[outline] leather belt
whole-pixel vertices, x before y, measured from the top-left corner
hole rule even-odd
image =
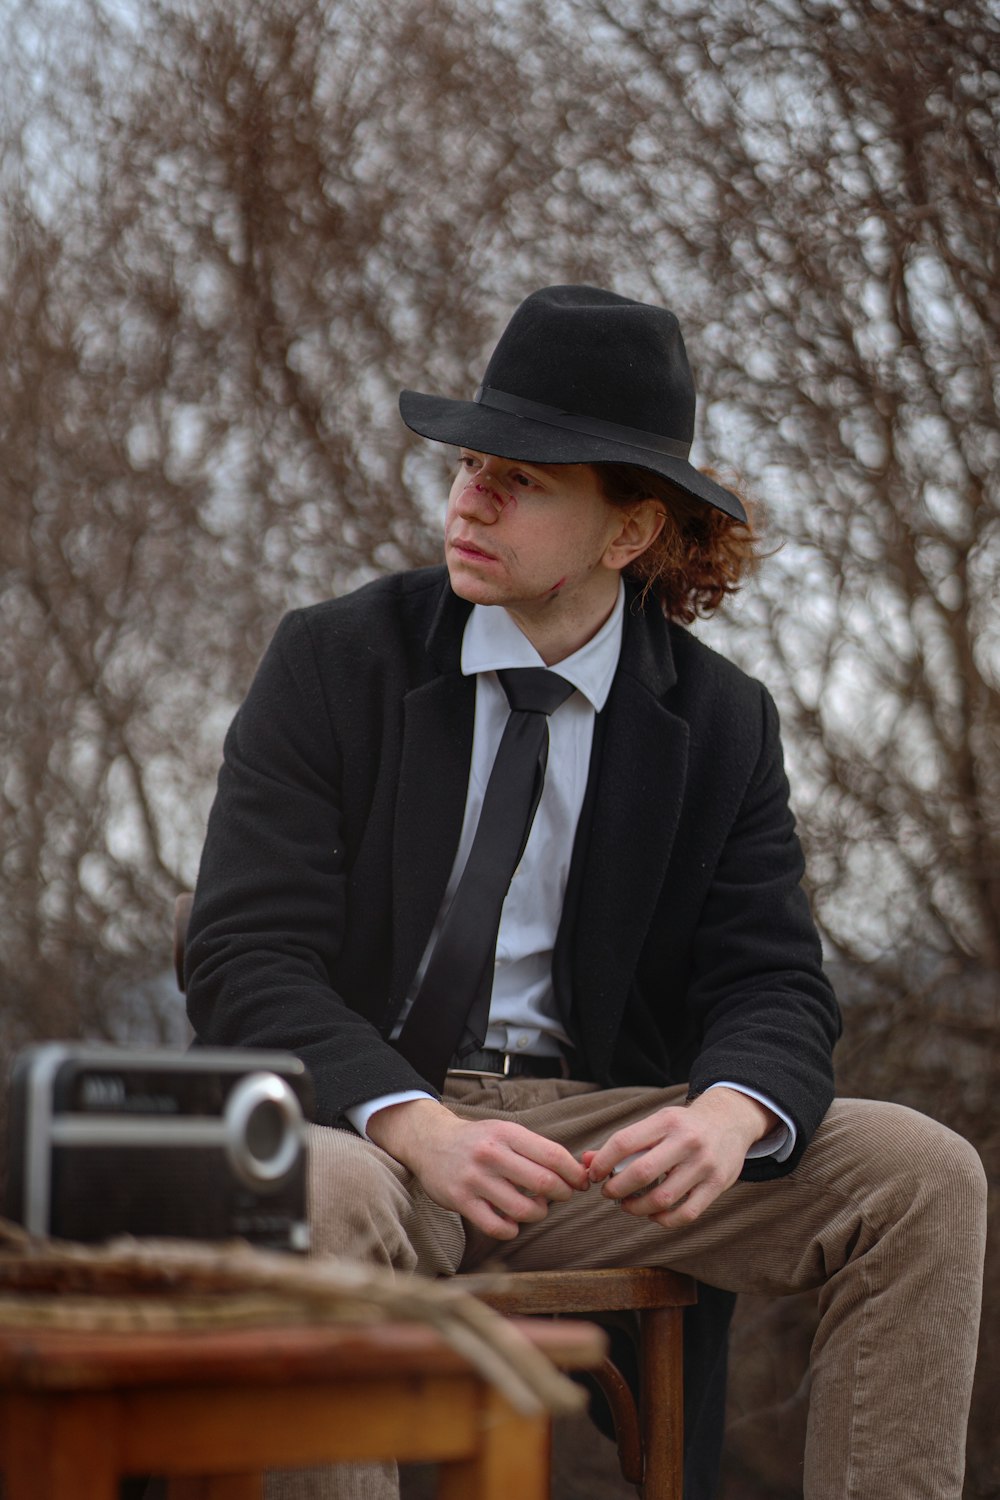
[[[537,1056],[520,1053],[507,1053],[492,1049],[480,1049],[455,1058],[448,1071],[449,1075],[466,1076],[514,1077],[519,1076],[550,1077],[569,1077],[568,1066],[563,1057]]]

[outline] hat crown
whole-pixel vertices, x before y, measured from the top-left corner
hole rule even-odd
[[[588,285],[562,285],[541,289],[525,299],[512,316],[493,353],[483,379],[483,386],[576,415],[591,417],[690,443],[694,432],[695,404],[694,386],[678,321],[670,310],[649,305]]]

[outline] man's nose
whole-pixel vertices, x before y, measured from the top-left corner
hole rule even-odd
[[[507,503],[507,496],[502,486],[496,478],[483,468],[468,478],[459,498],[459,508],[489,521],[494,520]]]

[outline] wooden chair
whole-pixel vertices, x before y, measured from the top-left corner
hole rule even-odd
[[[623,1479],[636,1486],[643,1500],[683,1500],[683,1308],[697,1302],[696,1285],[691,1277],[651,1267],[591,1270],[561,1270],[461,1276],[459,1282],[494,1308],[512,1316],[583,1317],[599,1322],[607,1315],[635,1314],[637,1325],[638,1392],[634,1392],[619,1364],[609,1355],[591,1372],[610,1409]],[[182,993],[185,987],[184,958],[187,931],[193,896],[183,892],[175,902],[174,945],[175,972]]]

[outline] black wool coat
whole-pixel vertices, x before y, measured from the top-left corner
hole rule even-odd
[[[473,731],[475,680],[460,674],[461,635],[470,606],[452,593],[443,567],[383,578],[341,599],[293,612],[283,620],[228,734],[190,924],[187,959],[189,1014],[203,1043],[286,1048],[302,1056],[313,1074],[319,1123],[341,1124],[345,1108],[380,1094],[427,1085],[386,1041],[422,954],[448,879],[462,824]],[[831,1051],[840,1026],[801,881],[803,862],[789,807],[775,709],[765,689],[651,606],[641,611],[630,592],[619,668],[598,727],[590,787],[579,829],[553,966],[557,996],[576,1049],[573,1073],[608,1085],[733,1082],[759,1090],[782,1106],[799,1128],[795,1151],[787,1162],[751,1161],[744,1176],[765,1179],[792,1170],[832,1098]]]

